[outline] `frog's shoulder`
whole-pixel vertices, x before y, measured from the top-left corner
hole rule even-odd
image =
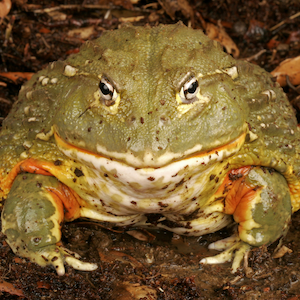
[[[24,153],[36,144],[36,147],[49,151],[49,147],[55,149],[53,141],[51,138],[51,128],[56,110],[59,105],[60,94],[64,92],[65,79],[63,74],[66,64],[59,61],[49,65],[47,68],[37,73],[25,84],[21,88],[17,102],[13,106],[11,112],[3,122],[0,134],[0,168],[11,168],[22,159],[22,153]],[[37,138],[39,135],[43,138],[40,140]]]
[[[271,74],[257,66],[243,61],[237,61],[238,76],[237,83],[245,88],[244,93],[244,97],[249,107],[248,123],[250,131],[257,137],[252,143],[246,143],[246,151],[251,152],[254,156],[259,157],[260,164],[274,167],[287,176],[292,176],[295,180],[300,178],[300,133],[294,111],[286,95]]]

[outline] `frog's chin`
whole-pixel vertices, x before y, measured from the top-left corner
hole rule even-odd
[[[54,135],[58,148],[67,156],[73,159],[94,165],[95,168],[101,167],[103,160],[114,161],[121,165],[136,169],[158,169],[179,161],[185,161],[186,159],[195,158],[199,161],[201,161],[206,164],[213,160],[221,161],[228,157],[237,153],[244,143],[248,132],[244,132],[234,140],[224,145],[209,151],[201,151],[201,147],[196,146],[185,153],[181,153],[179,158],[177,153],[168,152],[156,158],[155,158],[149,153],[144,153],[144,159],[141,160],[128,153],[127,155],[122,153],[122,160],[116,153],[101,155],[89,151],[73,145],[65,141],[55,132]]]

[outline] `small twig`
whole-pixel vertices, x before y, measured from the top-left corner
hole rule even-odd
[[[49,8],[38,9],[34,9],[33,12],[38,14],[47,13],[55,11],[64,10],[79,10],[84,8],[88,8],[92,9],[92,8],[88,6],[92,6],[95,9],[111,9],[112,7],[113,6],[105,5],[59,5],[61,6],[57,6]]]
[[[41,9],[31,9],[28,6],[28,10],[32,11],[35,13],[40,14],[47,13],[55,11],[64,10],[79,10],[86,9],[93,10],[97,9],[102,10],[120,10],[120,9],[124,10],[124,8],[120,6],[112,5],[79,5],[73,4],[75,5],[60,5],[58,6]],[[152,10],[147,8],[132,7],[131,11],[148,12],[152,12]]]
[[[251,278],[253,277],[253,273],[254,273],[252,268],[251,267],[250,268],[248,264],[249,256],[249,252],[251,251],[247,251],[244,256],[244,268],[245,274],[247,278]]]
[[[9,100],[4,98],[0,97],[0,103],[3,103],[8,105],[12,105],[12,101]]]
[[[273,31],[283,25],[289,20],[292,20],[300,16],[300,12],[297,13],[291,16],[287,19],[283,21],[282,21],[276,25],[271,28],[270,27],[270,31]]]
[[[243,278],[243,276],[239,275],[237,276],[232,280],[230,282],[231,286],[232,285],[236,284],[239,280]]]
[[[258,53],[257,53],[247,58],[242,59],[246,61],[256,60],[263,54],[268,50],[265,49],[260,50]]]
[[[271,272],[267,272],[269,273],[266,273],[256,276],[253,277],[253,279],[258,280],[263,279],[267,277],[271,276],[274,274]]]
[[[41,38],[45,46],[49,49],[51,48],[43,36],[41,36]]]

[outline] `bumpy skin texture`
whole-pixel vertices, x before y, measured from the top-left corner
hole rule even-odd
[[[250,247],[271,243],[286,232],[292,211],[299,210],[299,194],[300,162],[299,131],[293,111],[285,95],[269,74],[257,66],[241,61],[237,61],[223,52],[220,45],[210,40],[201,32],[178,24],[153,28],[126,26],[116,31],[104,33],[101,38],[86,43],[79,53],[62,62],[54,62],[34,76],[20,91],[19,99],[4,122],[0,138],[0,196],[7,201],[2,215],[3,230],[14,253],[27,257],[41,265],[53,264],[60,275],[64,273],[63,261],[79,269],[93,270],[95,265],[81,262],[60,245],[60,228],[63,220],[69,221],[81,217],[124,225],[153,225],[188,235],[200,235],[216,231],[234,221],[239,224],[237,235],[227,241],[213,244],[212,249],[228,249],[216,258],[206,258],[202,263],[217,263],[231,259],[233,251],[238,250],[232,268],[236,269],[243,254]],[[40,221],[33,230],[35,219]],[[31,202],[41,204],[38,209]]]

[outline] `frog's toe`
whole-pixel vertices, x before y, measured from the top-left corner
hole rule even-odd
[[[97,264],[93,263],[84,262],[80,260],[80,255],[75,252],[71,251],[63,246],[59,246],[60,255],[62,259],[61,259],[58,268],[56,263],[54,266],[56,269],[58,275],[64,275],[65,271],[64,266],[64,262],[68,265],[72,267],[77,270],[86,271],[92,271],[98,268]]]
[[[77,270],[86,271],[92,271],[98,268],[97,264],[93,263],[83,262],[79,260],[80,255],[62,246],[56,246],[54,250],[50,247],[47,247],[40,252],[40,257],[42,257],[44,261],[44,265],[48,265],[52,265],[56,270],[57,274],[61,276],[65,274],[65,270],[64,263],[72,267]],[[35,261],[41,265],[43,265],[40,261]]]
[[[97,269],[98,268],[97,264],[93,263],[84,262],[80,260],[81,256],[77,253],[70,250],[62,246],[60,247],[62,254],[63,252],[65,263],[77,270],[86,271],[93,271]]]
[[[93,263],[83,262],[76,258],[72,256],[69,256],[65,257],[65,262],[70,266],[77,270],[84,271],[93,271],[97,269],[98,268],[97,264]]]
[[[58,275],[65,275],[64,258],[59,246],[54,245],[50,245],[45,247],[44,247],[36,251],[28,251],[25,253],[21,253],[21,255],[27,257],[32,261],[36,263],[41,266],[45,266],[49,265],[54,267]]]
[[[251,246],[246,243],[242,241],[236,236],[235,235],[233,236],[228,238],[214,243],[210,245],[210,249],[225,249],[223,245],[231,245],[226,250],[215,256],[207,257],[201,260],[200,263],[203,264],[219,264],[227,262],[232,260],[233,258],[232,269],[232,273],[235,273],[240,265],[242,260],[243,260],[245,254],[250,250]]]
[[[212,250],[216,250],[221,251],[227,249],[231,247],[235,244],[240,241],[238,234],[235,234],[229,237],[215,242],[210,244],[208,247],[208,248]]]

